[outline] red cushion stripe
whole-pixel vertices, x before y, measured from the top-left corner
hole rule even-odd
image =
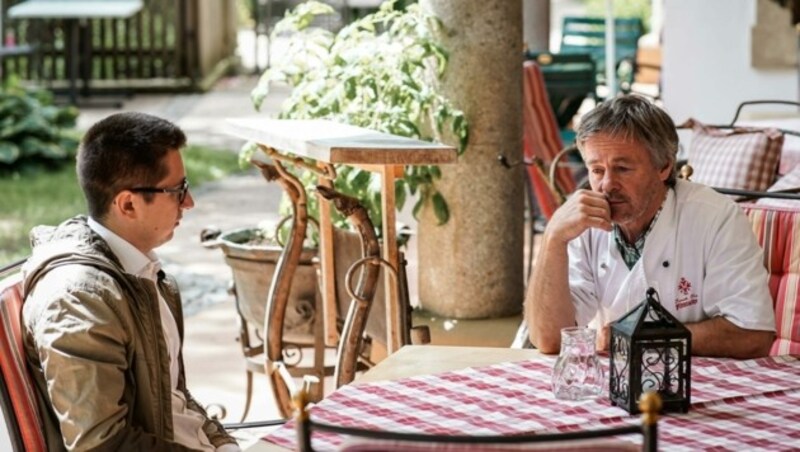
[[[800,354],[800,282],[800,210],[789,208],[755,206],[744,206],[745,211],[753,227],[753,231],[764,251],[764,262],[770,276],[769,283],[775,311],[777,335],[770,352],[772,355],[791,354]]]
[[[0,323],[0,366],[10,396],[26,452],[46,450],[40,419],[34,391],[27,373],[22,343],[20,314],[22,305],[21,285],[19,276],[5,279],[0,285],[0,313],[2,317]]]
[[[562,144],[557,125],[545,88],[544,80],[539,66],[530,60],[523,65],[523,149],[525,158],[539,158],[548,165],[562,148]],[[535,168],[530,165],[527,169],[534,188],[537,201],[545,217],[549,218],[558,206],[556,201],[548,187],[545,177]],[[556,184],[565,192],[570,192],[574,190],[575,184],[569,169],[559,167],[556,171]]]

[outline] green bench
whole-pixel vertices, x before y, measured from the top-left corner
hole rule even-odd
[[[596,65],[597,84],[606,85],[605,65],[606,55],[606,19],[599,17],[580,17],[568,16],[563,19],[560,54],[590,54]],[[644,28],[640,18],[615,18],[614,23],[615,43],[616,43],[614,59],[616,70],[618,89],[624,93],[630,92],[636,70],[636,58],[638,47],[638,41],[644,33]]]

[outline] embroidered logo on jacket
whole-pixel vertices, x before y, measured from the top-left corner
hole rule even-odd
[[[698,296],[694,293],[692,293],[692,284],[685,277],[681,277],[679,281],[677,286],[678,296],[675,301],[676,309],[680,310],[680,309],[688,307],[693,305],[698,302]]]

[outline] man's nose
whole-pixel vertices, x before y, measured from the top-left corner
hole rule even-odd
[[[194,207],[195,203],[190,189],[188,192],[187,190],[186,196],[182,203],[180,207],[183,209],[190,209]]]
[[[615,181],[611,174],[612,173],[608,171],[604,173],[599,185],[600,192],[606,193],[612,191],[615,185]]]

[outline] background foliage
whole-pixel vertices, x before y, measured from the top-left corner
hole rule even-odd
[[[73,159],[69,159],[68,163],[57,168],[7,172],[0,175],[0,256],[0,265],[6,264],[27,256],[30,252],[28,233],[33,226],[43,224],[55,225],[67,218],[86,211],[84,199],[78,184]],[[231,173],[240,171],[236,154],[190,145],[183,153],[184,163],[190,184],[194,190],[203,183],[221,178]]]
[[[75,107],[58,107],[54,105],[52,93],[41,89],[25,88],[12,79],[0,91],[0,172],[18,171],[30,166],[52,166],[69,161],[74,157],[78,144],[78,135],[73,129],[79,112]]]

